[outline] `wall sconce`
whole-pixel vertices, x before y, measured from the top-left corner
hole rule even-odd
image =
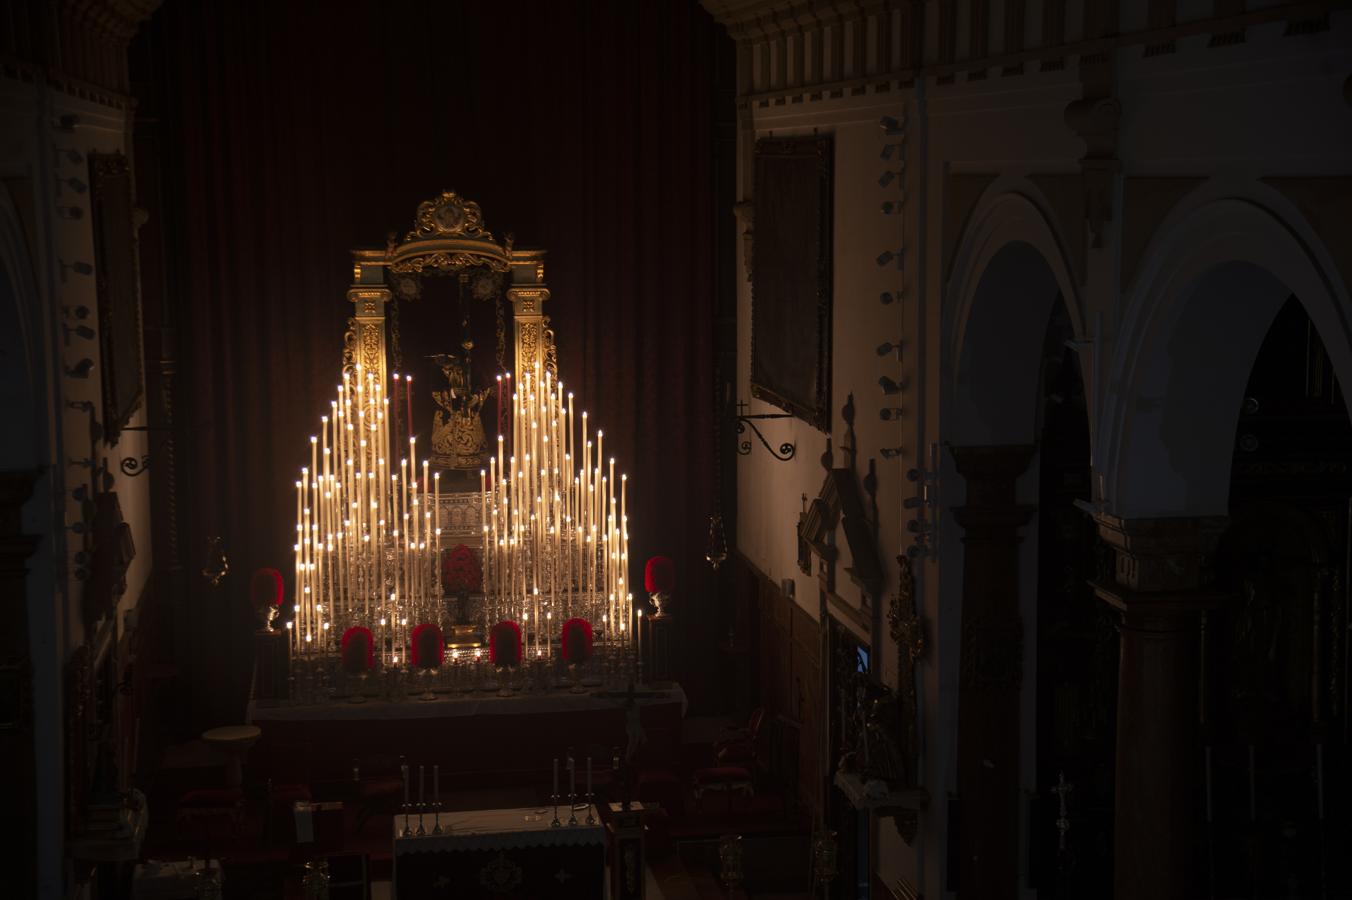
[[[900,393],[902,389],[902,385],[888,376],[884,375],[878,379],[878,383],[886,395],[895,395]]]
[[[903,210],[903,204],[899,201],[884,201],[881,205],[881,212],[885,215],[891,215],[900,214]]]
[[[67,376],[81,379],[88,378],[93,367],[93,363],[92,359],[84,358],[72,366],[67,366],[64,370]]]
[[[94,271],[94,267],[90,263],[79,261],[68,263],[63,260],[58,260],[61,280],[64,284],[67,279],[67,273],[72,271],[77,274],[85,276],[92,275]],[[83,318],[88,315],[88,307],[76,307],[76,313],[79,318]],[[81,309],[86,311],[82,314],[77,311]]]
[[[881,343],[876,349],[877,356],[883,357],[895,351],[900,361],[902,346],[900,339],[895,342],[889,341]]]
[[[889,447],[881,448],[881,453],[885,459],[891,459],[899,457],[903,453],[903,448],[899,446],[895,447]]]
[[[878,266],[883,267],[896,260],[898,268],[901,268],[902,254],[902,248],[895,250],[885,250],[876,257],[876,262]]]
[[[903,133],[903,121],[891,116],[882,116],[879,121],[879,125],[885,135],[897,135]]]
[[[880,420],[887,421],[900,420],[902,413],[902,408],[898,407],[885,407],[880,410],[879,414]]]
[[[880,304],[886,306],[892,304],[896,298],[894,296],[891,292],[884,291],[879,294],[879,300]]]
[[[750,455],[752,447],[750,439],[741,437],[749,427],[771,455],[779,461],[787,461],[793,458],[796,453],[796,445],[792,442],[781,442],[777,452],[765,438],[753,420],[759,420],[793,418],[790,414],[748,414],[743,411],[748,407],[745,402],[739,401],[737,405],[738,413],[736,417],[739,440],[737,451],[740,455]]]
[[[59,195],[62,186],[67,187],[77,194],[82,194],[86,193],[88,189],[88,185],[76,177],[73,176],[65,179],[57,177],[56,182],[57,190]]]
[[[52,122],[52,128],[57,131],[65,133],[73,133],[80,122],[79,116],[74,114],[67,114],[59,117]]]
[[[879,187],[886,188],[894,181],[899,179],[900,175],[899,171],[889,169],[882,174],[878,180]]]
[[[87,325],[81,324],[74,326],[70,326],[63,322],[61,325],[64,335],[65,345],[69,346],[72,334],[84,339],[89,340],[93,339],[96,335],[95,331]]]

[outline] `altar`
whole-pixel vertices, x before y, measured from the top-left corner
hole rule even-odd
[[[607,838],[593,806],[575,810],[576,824],[568,824],[568,809],[559,809],[560,824],[555,826],[553,807],[524,808],[470,811],[410,818],[396,817],[394,824],[394,897],[402,899],[451,897],[502,900],[548,898],[599,900],[603,895]],[[594,824],[585,824],[590,814]]]
[[[368,768],[383,761],[387,769],[391,756],[405,756],[412,765],[439,766],[442,787],[448,789],[485,784],[543,784],[551,761],[572,746],[580,759],[594,752],[596,769],[608,769],[612,747],[624,754],[631,738],[627,693],[604,691],[577,693],[565,690],[499,696],[495,693],[441,696],[434,700],[370,701],[358,704],[335,702],[301,705],[251,703],[248,720],[262,732],[247,761],[251,767],[279,780],[297,780],[312,784],[352,779],[354,766]],[[678,683],[635,690],[632,699],[644,739],[640,757],[644,767],[676,768],[687,697]]]

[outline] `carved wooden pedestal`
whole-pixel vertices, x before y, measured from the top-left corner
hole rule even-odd
[[[622,804],[612,802],[607,829],[610,833],[611,853],[611,884],[610,897],[614,900],[643,900],[645,893],[645,862],[643,848],[642,804],[635,803],[628,809],[624,809]]]

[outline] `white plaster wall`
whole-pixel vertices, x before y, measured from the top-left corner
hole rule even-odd
[[[63,856],[63,666],[70,653],[86,639],[80,611],[82,583],[75,578],[73,557],[80,549],[79,537],[68,530],[82,514],[70,491],[88,480],[88,469],[69,465],[67,459],[90,456],[88,413],[67,406],[68,402],[93,401],[98,419],[103,419],[98,338],[63,337],[62,308],[88,307],[90,314],[82,323],[98,330],[96,279],[61,267],[63,263],[94,262],[89,191],[79,192],[68,181],[72,178],[89,185],[88,153],[127,150],[127,113],[50,89],[40,78],[30,82],[0,78],[0,177],[31,185],[34,226],[20,248],[6,247],[6,259],[22,258],[29,269],[20,280],[34,398],[33,420],[12,425],[24,431],[21,442],[32,449],[29,464],[43,470],[24,512],[24,531],[41,539],[30,563],[27,598],[32,656],[38,809],[38,872],[40,896],[64,896],[68,877]],[[147,584],[152,567],[148,477],[132,479],[122,475],[117,462],[124,456],[140,456],[147,451],[145,433],[128,432],[112,450],[103,441],[93,449],[96,459],[108,459],[125,520],[131,525],[137,553],[127,574],[127,588],[116,617],[114,639],[119,638]],[[68,378],[64,369],[86,358],[94,361],[87,379]],[[60,215],[60,207],[81,209],[79,218]],[[65,116],[76,117],[71,131],[57,126]],[[144,425],[144,408],[129,423]]]
[[[896,589],[895,549],[909,542],[904,523],[915,514],[900,505],[916,488],[904,480],[905,469],[924,461],[924,447],[951,438],[954,337],[950,273],[944,270],[945,186],[949,173],[996,175],[984,204],[1011,190],[1026,193],[1047,211],[1027,175],[1079,173],[1085,143],[1065,123],[1065,107],[1083,93],[1073,56],[1064,71],[1027,74],[937,85],[932,78],[905,89],[816,101],[752,107],[753,129],[742,131],[743,144],[759,136],[830,132],[836,137],[833,413],[838,446],[840,405],[854,390],[860,463],[877,457],[887,595]],[[1179,38],[1175,53],[1144,58],[1141,47],[1127,47],[1114,56],[1122,110],[1117,153],[1123,175],[1207,176],[1207,195],[1262,197],[1261,176],[1352,174],[1352,110],[1342,96],[1352,68],[1352,13],[1336,11],[1329,32],[1286,38],[1284,22],[1249,27],[1243,44],[1210,49],[1208,36]],[[920,670],[922,781],[932,797],[914,848],[905,847],[887,822],[877,827],[875,860],[885,882],[901,874],[926,896],[944,897],[947,794],[954,790],[963,557],[960,530],[946,512],[966,499],[964,483],[946,450],[941,455],[937,557],[916,562],[916,577],[931,640]],[[775,463],[759,445],[739,462],[738,548],[773,580],[793,579],[797,602],[816,616],[816,578],[797,571],[794,532],[803,494],[814,497],[823,476],[817,461],[825,436],[795,419],[765,422],[768,440],[795,440],[799,455],[791,463]],[[1087,249],[1083,266],[1069,284],[1090,408],[1094,463],[1100,471],[1114,457],[1098,444],[1113,401],[1114,354],[1125,352],[1118,345],[1126,308],[1121,281],[1122,199],[1119,179],[1101,249]],[[1036,527],[1030,522],[1021,551],[1020,605],[1026,628],[1021,772],[1024,789],[1032,792],[1035,767]],[[879,213],[878,203],[896,196],[877,187],[883,139],[876,122],[883,114],[906,118],[907,168],[904,223]],[[876,344],[900,336],[906,340],[901,424],[879,422],[877,375],[892,372],[872,353]],[[739,279],[739,392],[749,399],[750,285]],[[896,245],[899,229],[906,244],[906,270],[880,270],[872,260],[885,248]],[[1083,29],[1083,4],[1075,0],[1066,6],[1066,39],[1074,41]],[[1052,220],[1061,241],[1081,241],[1085,223]],[[1021,500],[1036,500],[1036,456],[1018,487]],[[926,6],[926,59],[932,59],[937,16],[932,2]],[[984,378],[1010,377],[1004,357],[983,361]],[[906,299],[900,307],[878,305],[877,293],[901,287]],[[904,446],[899,462],[880,459],[881,446]],[[884,651],[886,680],[895,678],[895,656],[890,646]],[[965,45],[965,3],[959,5],[959,58]],[[1122,9],[1125,23],[1139,27],[1137,10]],[[1187,247],[1149,248],[1148,253],[1187,253]],[[1305,223],[1294,231],[1305,241],[1314,234]],[[1182,19],[1195,18],[1194,4],[1184,4]],[[1026,8],[1040,16],[1043,3],[1031,0]],[[750,412],[776,412],[753,401]]]

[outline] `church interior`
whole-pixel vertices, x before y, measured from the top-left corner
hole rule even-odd
[[[1336,0],[342,0],[6,0],[0,16],[0,389],[17,412],[0,446],[0,753],[10,831],[0,861],[4,897],[115,898],[1092,900],[1352,898],[1352,405],[1352,9]]]

